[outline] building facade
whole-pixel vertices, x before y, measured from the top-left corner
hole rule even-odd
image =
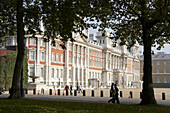
[[[28,80],[30,88],[35,88],[35,87],[39,89],[44,88],[55,88],[53,89],[63,88],[67,85],[71,85],[75,90],[79,86],[84,89],[90,89],[109,88],[111,85],[111,83],[115,83],[121,88],[141,88],[140,73],[140,60],[139,56],[138,45],[136,45],[129,49],[125,46],[118,46],[120,45],[113,46],[113,41],[109,38],[110,34],[106,32],[104,37],[100,31],[96,35],[92,34],[86,39],[76,34],[73,34],[74,42],[69,41],[65,43],[67,49],[63,50],[60,45],[62,42],[58,39],[55,40],[55,44],[52,44],[52,41],[46,42],[43,41],[43,36],[39,35],[35,35],[33,38],[32,35],[26,35],[26,46],[28,49],[28,56],[29,80]],[[12,38],[7,41],[7,45],[13,42],[14,44],[16,38]]]
[[[154,87],[170,87],[170,69],[169,71],[170,67],[170,54],[166,54],[163,52],[159,52],[156,54],[152,55],[152,75]],[[143,73],[143,56],[143,55],[139,57],[141,57],[140,64],[141,79],[142,81]]]

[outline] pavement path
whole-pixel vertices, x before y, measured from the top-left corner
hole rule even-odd
[[[59,101],[64,101],[79,102],[84,102],[99,103],[108,103],[108,100],[111,98],[107,97],[91,97],[83,96],[85,97],[81,96],[66,96],[50,95],[25,95],[25,98],[28,99],[46,100]],[[123,104],[139,104],[141,100],[142,99],[132,99],[122,98],[118,98],[120,99],[120,103]],[[162,105],[166,105],[170,106],[170,100],[157,100],[157,103]],[[1,96],[0,94],[0,98],[6,98],[10,95],[8,94],[2,94]]]

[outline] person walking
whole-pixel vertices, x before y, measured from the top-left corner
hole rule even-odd
[[[72,95],[73,94],[72,89],[72,84],[70,87],[70,95]]]
[[[114,89],[115,87],[115,99],[118,104],[120,103],[118,96],[119,95],[118,92],[119,90],[116,84],[115,85]]]
[[[115,103],[115,97],[116,91],[115,90],[114,83],[112,83],[111,87],[111,91],[110,89],[112,97],[109,101],[108,99],[108,103],[113,102],[111,103]]]

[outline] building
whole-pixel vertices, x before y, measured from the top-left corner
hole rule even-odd
[[[166,54],[163,52],[159,52],[156,54],[152,55],[152,72],[153,82],[153,86],[156,88],[163,88],[170,87],[170,69],[169,71],[170,67],[170,54]],[[140,65],[141,69],[140,67],[141,80],[142,80],[143,74],[143,55],[141,55]]]
[[[32,35],[26,35],[26,46],[28,49],[28,56],[29,78],[28,83],[29,81],[29,88],[35,88],[39,89],[44,88],[44,89],[55,88],[53,89],[63,88],[67,85],[72,85],[75,90],[77,86],[79,86],[84,89],[90,89],[109,88],[112,82],[116,83],[121,88],[141,88],[140,73],[140,61],[138,49],[139,48],[137,44],[130,49],[125,46],[119,46],[118,43],[115,47],[112,41],[109,37],[111,33],[105,33],[104,37],[100,31],[96,35],[92,34],[88,35],[88,39],[81,37],[77,34],[73,34],[75,42],[68,41],[65,45],[67,49],[63,50],[59,45],[63,43],[58,39],[55,40],[55,45],[53,45],[51,40],[48,42],[43,42],[43,35],[36,35],[33,38]],[[16,42],[16,38],[11,37],[7,42],[7,46],[2,48],[7,48],[8,45],[12,46]]]

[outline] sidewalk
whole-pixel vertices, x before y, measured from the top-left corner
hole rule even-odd
[[[59,101],[64,101],[79,102],[90,102],[94,103],[92,102],[97,103],[108,103],[108,100],[111,98],[107,97],[90,97],[84,96],[86,97],[80,96],[64,96],[48,95],[25,95],[25,98],[28,99],[33,99],[44,100]],[[133,99],[123,98],[119,98],[120,100],[120,104],[139,104],[141,100],[142,99]],[[170,100],[157,100],[157,103],[162,105],[166,105],[170,106]],[[0,98],[6,98],[10,95],[8,94],[2,94],[4,95],[0,95]]]

